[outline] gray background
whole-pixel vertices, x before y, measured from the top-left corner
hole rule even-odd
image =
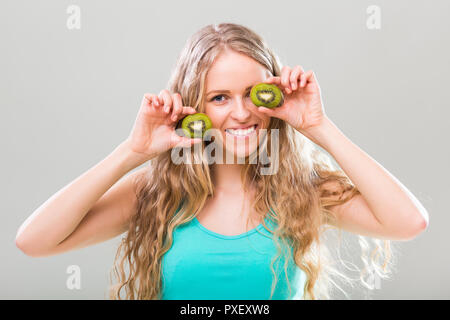
[[[399,243],[398,270],[393,279],[381,282],[381,288],[373,292],[374,299],[450,299],[450,245],[447,232],[450,219],[445,200],[449,195],[449,97],[449,1],[291,1],[134,1],[117,3],[109,1],[15,1],[3,1],[0,13],[0,54],[1,156],[0,209],[2,217],[0,228],[0,299],[104,299],[110,270],[119,238],[84,249],[46,258],[29,258],[15,247],[14,238],[21,223],[50,196],[105,157],[129,135],[144,92],[160,93],[166,83],[171,69],[188,36],[206,24],[222,22],[234,22],[244,24],[262,35],[288,66],[300,65],[315,72],[321,88],[326,112],[346,135],[405,184],[429,210],[430,227],[413,241]],[[66,267],[77,264],[81,269],[81,290],[66,289]],[[68,30],[66,9],[71,3],[81,7],[81,30]],[[381,7],[381,30],[368,30],[366,8],[373,4]],[[357,299],[360,293],[350,293]]]

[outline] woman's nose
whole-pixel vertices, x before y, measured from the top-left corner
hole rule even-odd
[[[236,102],[233,107],[232,113],[232,117],[239,121],[243,122],[249,119],[251,115],[250,109],[249,111],[248,107],[245,102],[243,98],[239,98],[235,100],[237,101]]]

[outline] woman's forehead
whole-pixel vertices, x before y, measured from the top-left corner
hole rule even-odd
[[[233,88],[245,88],[249,85],[255,84],[264,80],[270,75],[270,71],[253,59],[246,56],[244,58],[239,56],[234,56],[232,57],[226,57],[218,59],[211,67],[208,72],[206,78],[206,83],[205,83],[207,91],[216,90],[230,90]]]
[[[242,53],[238,53],[233,51],[228,50],[219,54],[214,61],[209,69],[208,74],[212,77],[219,75],[228,74],[240,74],[260,72],[269,71],[257,61],[254,59]]]

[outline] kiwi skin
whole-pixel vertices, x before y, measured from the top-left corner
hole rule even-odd
[[[205,135],[206,131],[212,128],[212,123],[210,119],[206,114],[202,113],[192,114],[187,116],[182,120],[181,127],[186,137],[195,138],[201,138]],[[195,130],[194,126],[196,123],[202,127],[198,130]]]
[[[257,106],[261,106],[272,109],[281,106],[284,102],[284,96],[282,92],[276,85],[272,84],[263,83],[259,83],[252,87],[250,94],[252,102]],[[262,96],[264,93],[268,98]]]

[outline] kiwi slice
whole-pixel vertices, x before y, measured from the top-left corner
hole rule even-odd
[[[274,108],[278,107],[282,105],[284,101],[284,96],[282,92],[275,84],[260,83],[252,87],[250,94],[252,102],[257,106],[261,106],[269,108]]]
[[[207,130],[211,129],[212,125],[210,118],[206,114],[202,113],[195,113],[197,114],[192,114],[185,117],[182,122],[181,126],[184,132],[187,137],[196,138],[202,138]]]

